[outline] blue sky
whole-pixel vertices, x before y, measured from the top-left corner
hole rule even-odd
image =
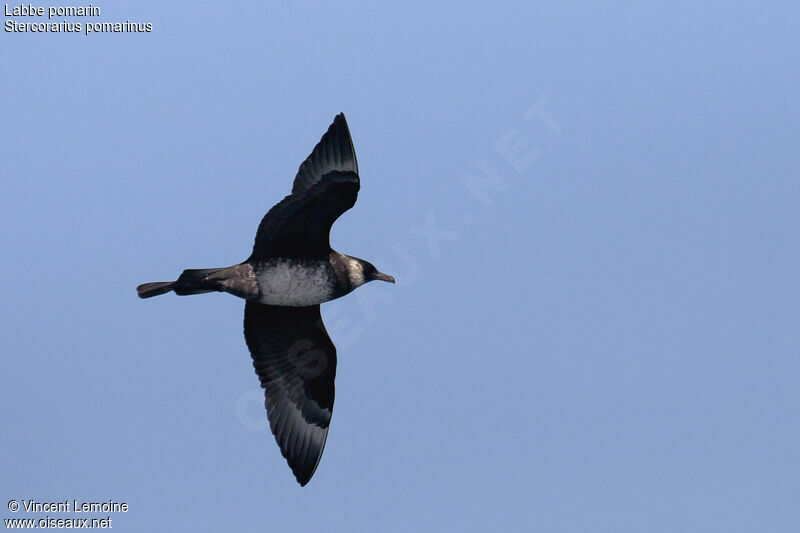
[[[101,2],[101,22],[151,22],[150,34],[9,34],[0,36],[3,111],[0,131],[2,240],[0,506],[2,518],[41,516],[7,511],[5,500],[126,501],[130,510],[112,517],[116,531],[797,531],[800,526],[800,409],[797,307],[800,296],[800,151],[798,8],[788,3],[697,2],[591,4],[575,2],[439,3],[165,3]],[[316,476],[306,488],[298,487],[267,429],[258,386],[242,336],[242,301],[224,294],[138,300],[136,284],[175,277],[183,268],[222,267],[246,259],[261,215],[289,191],[296,169],[339,111],[347,113],[363,180],[359,203],[334,226],[331,243],[340,251],[368,259],[398,279],[397,286],[371,284],[322,309],[339,354],[336,405],[326,450]]]

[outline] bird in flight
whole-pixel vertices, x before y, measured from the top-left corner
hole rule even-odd
[[[330,228],[336,219],[355,204],[360,186],[355,150],[344,114],[339,113],[308,157],[300,166],[291,193],[269,210],[259,224],[252,253],[244,262],[224,268],[184,270],[176,281],[144,283],[136,288],[140,298],[148,298],[172,291],[180,296],[215,292],[226,292],[245,299],[244,336],[265,396],[265,405],[271,430],[300,486],[306,485],[315,472],[324,449],[333,408],[336,350],[326,331],[320,315],[320,304],[340,297],[373,280],[396,282],[392,276],[379,272],[370,262],[332,250],[329,241]]]

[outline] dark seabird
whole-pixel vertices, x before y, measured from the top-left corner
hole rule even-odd
[[[369,281],[378,280],[394,283],[394,278],[380,272],[367,261],[334,251],[329,244],[329,232],[336,219],[355,204],[360,185],[355,151],[344,114],[339,114],[305,161],[300,165],[291,193],[271,209],[259,224],[252,253],[244,262],[225,268],[184,270],[176,281],[147,283],[137,287],[138,296],[147,298],[173,291],[178,295],[192,295],[216,291],[229,293],[245,299],[244,336],[266,398],[265,405],[272,433],[300,485],[304,486],[314,474],[324,449],[334,402],[334,380],[336,368],[336,350],[327,333],[320,315],[320,304],[340,297]]]

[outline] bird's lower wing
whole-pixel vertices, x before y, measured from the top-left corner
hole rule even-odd
[[[336,351],[322,323],[319,306],[303,307],[285,307],[265,305],[249,299],[245,305],[244,335],[253,360],[254,368],[265,391],[265,405],[271,429],[282,452],[299,483],[304,486],[314,474],[324,449],[334,401],[334,382],[336,367]]]

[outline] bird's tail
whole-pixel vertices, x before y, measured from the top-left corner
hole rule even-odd
[[[174,282],[152,282],[139,285],[137,288],[137,293],[140,298],[148,298],[166,293],[172,290],[174,286]]]
[[[178,295],[188,295],[199,294],[221,290],[218,280],[212,280],[206,279],[211,275],[223,269],[215,268],[213,269],[190,269],[184,270],[180,277],[176,281],[170,282],[154,282],[142,284],[137,287],[137,293],[140,298],[148,298],[173,291]]]

